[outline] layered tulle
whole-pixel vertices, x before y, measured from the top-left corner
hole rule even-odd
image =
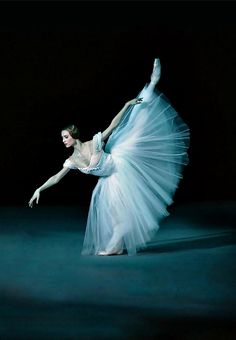
[[[140,249],[146,246],[148,242],[157,231],[161,220],[169,214],[167,208],[173,201],[174,194],[182,177],[183,167],[188,163],[189,129],[162,93],[154,91],[150,83],[140,92],[139,97],[143,97],[143,103],[135,106],[128,110],[120,123],[108,140],[99,162],[96,167],[83,171],[100,177],[92,195],[82,253],[83,255],[97,254],[101,251],[112,249],[116,247],[126,249],[129,255],[134,254]]]

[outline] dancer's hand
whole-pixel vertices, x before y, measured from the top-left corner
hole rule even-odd
[[[28,206],[32,208],[33,206],[33,201],[36,200],[37,205],[40,197],[40,192],[38,188],[37,191],[36,189],[33,195],[28,204],[30,205]]]
[[[137,98],[133,99],[127,102],[128,105],[134,105],[141,104],[143,100],[143,98]]]

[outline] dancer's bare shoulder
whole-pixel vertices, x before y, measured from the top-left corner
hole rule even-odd
[[[93,140],[90,140],[85,142],[81,145],[83,146],[83,151],[86,153],[92,153],[93,151]]]

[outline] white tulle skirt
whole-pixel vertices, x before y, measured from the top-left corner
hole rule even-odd
[[[128,110],[117,128],[113,131],[106,144],[104,153],[97,167],[99,180],[93,192],[88,217],[82,253],[84,255],[97,254],[101,251],[107,251],[115,247],[124,248],[130,256],[145,247],[159,228],[160,221],[169,214],[167,208],[173,201],[173,197],[182,176],[183,167],[188,164],[189,129],[163,94],[153,90],[150,85],[146,85],[138,96],[143,98],[143,103],[139,104]]]

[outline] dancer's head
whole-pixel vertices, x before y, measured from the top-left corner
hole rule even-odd
[[[76,141],[79,137],[79,131],[77,127],[78,126],[73,125],[69,125],[64,128],[63,129],[61,132],[62,140],[65,146],[68,148],[75,145]]]

